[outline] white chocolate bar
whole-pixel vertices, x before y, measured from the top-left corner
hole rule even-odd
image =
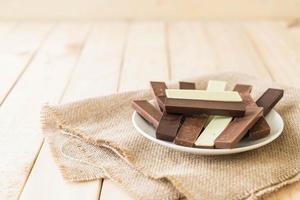
[[[208,82],[207,89],[205,90],[210,91],[218,91],[216,92],[220,91],[218,92],[222,91],[225,91],[226,84],[227,83],[223,81],[209,80]]]
[[[206,125],[206,127],[195,142],[195,146],[201,147],[212,148],[214,147],[214,141],[223,131],[228,125],[232,120],[232,117],[224,116],[216,116],[211,115],[209,118],[208,122]],[[209,91],[213,90],[214,91],[224,91],[225,89],[226,83],[221,81],[209,81],[208,83],[207,90]]]
[[[232,120],[232,117],[222,116],[214,116],[212,119],[198,138],[195,143],[195,146],[211,148],[213,148],[214,144],[214,140],[219,136]]]
[[[233,102],[242,102],[242,98],[240,96],[238,92],[234,91],[211,91],[197,90],[193,90],[173,89],[166,89],[166,96],[169,98],[182,99],[199,100],[214,101]]]
[[[224,91],[226,87],[226,83],[225,81],[209,80],[208,83],[206,90],[209,91]],[[207,123],[206,121],[205,128],[209,123],[214,117],[214,115],[210,115],[209,117],[208,115]]]

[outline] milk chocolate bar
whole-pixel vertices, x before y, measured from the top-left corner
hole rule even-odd
[[[173,113],[189,115],[196,114],[218,115],[224,115],[229,116],[240,117],[244,115],[245,113],[245,104],[242,102],[228,102],[214,101],[196,100],[182,99],[178,99],[166,98],[165,103],[165,108],[168,113]]]
[[[263,138],[269,134],[270,134],[270,127],[264,117],[260,118],[256,124],[258,124],[258,126],[256,128],[255,125],[250,129],[247,135],[244,137],[251,140]],[[235,87],[236,92],[237,91],[242,95],[244,95],[244,100],[246,104],[246,105],[251,106],[257,106],[257,105],[254,101],[250,94],[252,87],[248,87],[248,85],[237,84]],[[255,127],[251,132],[250,130],[254,127]]]
[[[160,120],[162,116],[162,113],[159,111],[151,104],[148,101],[144,100],[136,100],[132,102],[132,106],[140,116],[142,116],[147,122],[151,124],[156,128],[157,128]]]
[[[166,82],[157,82],[151,81],[150,84],[152,89],[152,93],[156,101],[157,106],[161,109],[162,112],[164,109],[164,104],[166,96],[165,89],[166,91],[167,87],[165,83]]]
[[[191,82],[179,82],[179,88],[182,89],[195,89],[196,88],[195,83]]]
[[[179,130],[177,135],[175,139],[175,143],[179,145],[185,146],[192,147],[200,134],[207,120],[207,115],[202,115],[204,116],[199,116],[187,117]]]
[[[156,138],[159,139],[169,141],[173,141],[175,138],[177,134],[178,129],[180,128],[183,117],[182,115],[172,114],[168,114],[168,113],[164,111],[156,131]]]
[[[239,117],[234,119],[224,131],[216,138],[215,143],[215,148],[233,148],[247,132],[257,121],[262,115],[263,111],[263,108],[259,107],[253,107],[249,106],[251,107],[247,107],[246,112],[244,117]]]
[[[233,89],[236,91],[240,92],[241,96],[246,104],[246,112],[244,117],[238,117],[233,120],[222,133],[218,136],[214,142],[215,144],[215,148],[232,148],[236,146],[236,145],[253,125],[257,122],[262,115],[263,113],[263,108],[259,107],[256,106],[249,92],[250,91],[252,86],[242,85],[235,85],[237,86]],[[244,88],[248,87],[248,89]]]
[[[284,91],[279,89],[275,89],[269,88],[256,102],[256,104],[264,108],[264,112],[263,115],[266,116],[270,111],[277,103],[282,97],[284,92]],[[267,136],[270,132],[270,128],[267,122],[263,116],[262,118],[260,118],[258,122],[249,130],[249,134],[248,138],[252,140],[254,140],[262,138]]]

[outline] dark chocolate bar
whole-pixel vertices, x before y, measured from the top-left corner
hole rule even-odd
[[[165,104],[165,108],[168,113],[173,113],[189,115],[197,114],[218,115],[224,115],[229,116],[240,117],[244,115],[245,113],[245,104],[242,102],[226,102],[214,101],[196,100],[182,99],[178,99],[166,98]]]
[[[185,146],[192,147],[200,134],[208,118],[207,114],[202,116],[199,116],[187,117],[184,121],[180,129],[179,130],[177,135],[175,139],[175,143],[179,145]]]
[[[269,124],[267,122],[264,117],[261,117],[252,128],[251,127],[248,133],[248,137],[247,138],[251,140],[255,140],[263,138],[270,134],[271,129],[270,128]]]
[[[172,114],[168,114],[168,113],[164,111],[163,116],[162,116],[156,131],[156,138],[159,139],[169,141],[173,141],[175,138],[177,134],[178,129],[180,128],[183,117],[182,115]]]
[[[270,111],[277,103],[282,97],[284,92],[284,91],[279,89],[275,89],[269,88],[256,102],[256,104],[264,108],[264,112],[263,115],[266,116]],[[249,131],[249,135],[248,138],[252,140],[259,139],[260,139],[267,136],[270,132],[270,128],[267,122],[263,116]]]
[[[174,140],[177,134],[178,129],[181,125],[182,119],[183,121],[183,116],[181,115],[173,114],[169,114],[164,111],[164,113],[161,119],[159,127],[157,128],[156,137],[159,138],[164,139],[162,140],[172,141]],[[185,88],[188,89],[193,89],[195,88],[195,84],[193,83],[189,83],[185,82],[184,85]],[[180,84],[180,89],[183,85],[181,81]],[[160,83],[160,87],[162,87],[161,85]]]
[[[179,88],[182,89],[195,89],[196,88],[195,83],[191,82],[179,82]]]
[[[166,96],[165,89],[166,91],[167,87],[165,83],[166,82],[155,82],[151,81],[150,84],[152,89],[152,93],[156,101],[157,106],[161,109],[162,112],[164,109],[164,104]]]
[[[266,116],[271,110],[279,101],[283,96],[284,92],[284,91],[280,89],[276,89],[270,88],[256,101],[256,103],[259,107],[263,107],[264,109],[264,116]]]
[[[151,104],[148,101],[144,100],[136,100],[132,102],[132,106],[136,111],[136,112],[144,118],[147,122],[151,124],[156,128],[157,128],[160,120],[162,116],[162,113],[159,111]]]

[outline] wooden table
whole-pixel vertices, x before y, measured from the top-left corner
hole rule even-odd
[[[197,21],[164,22],[156,21],[72,22],[13,22],[2,21],[0,25],[0,153],[1,157],[0,168],[0,199],[72,199],[105,200],[118,199],[127,200],[131,199],[120,187],[108,180],[102,180],[85,183],[68,183],[63,180],[51,156],[47,143],[43,142],[39,121],[41,105],[47,102],[54,104],[75,101],[84,98],[149,87],[148,80],[179,80],[208,73],[226,70],[234,70],[298,87],[300,83],[300,26],[287,28],[288,21],[250,21],[246,22]],[[267,199],[300,199],[300,183],[295,183],[270,195]]]

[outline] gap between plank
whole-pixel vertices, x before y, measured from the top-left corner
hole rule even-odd
[[[81,56],[82,51],[88,37],[86,36],[89,35],[90,29],[91,28],[89,28],[81,46],[79,52],[80,50],[80,52],[77,58],[71,73],[70,74],[68,78],[68,80],[64,89],[63,89],[61,97],[60,97],[58,102],[62,102],[61,101],[66,90],[69,84],[74,71],[76,67]],[[30,168],[29,172],[18,196],[18,198],[19,200],[21,196],[28,180],[34,167],[37,160],[40,154],[42,147],[44,144],[45,139],[43,138],[37,152],[33,162]],[[31,57],[25,68],[27,69],[31,62],[34,58],[39,49],[43,46],[44,43],[48,38],[50,34],[54,29],[57,25],[57,22],[56,24],[52,26],[50,30],[47,34],[45,38],[41,43],[42,44],[38,47],[37,51],[34,52],[34,56]]]
[[[20,198],[22,194],[26,184],[29,178],[35,164],[40,154],[42,147],[44,143],[44,138],[41,143],[40,147],[39,147],[35,157],[33,161],[29,171],[28,174],[28,175],[25,180],[22,186],[18,196],[17,199],[21,199]]]
[[[250,43],[253,47],[253,48],[256,52],[263,65],[264,65],[266,70],[270,76],[273,81],[275,81],[275,79],[270,69],[270,68],[263,57],[261,51],[259,47],[253,38],[251,34],[252,33],[248,33],[250,32],[246,30],[245,29],[244,25],[242,29],[243,30],[247,38],[249,39]]]
[[[169,29],[169,25],[167,21],[164,25],[164,29],[165,29],[164,33],[165,37],[165,43],[166,57],[167,73],[167,77],[169,81],[172,79],[172,71],[171,67],[172,63],[171,63],[170,46]]]
[[[84,36],[83,42],[80,47],[79,51],[79,55],[78,55],[74,64],[74,66],[71,71],[71,73],[70,73],[66,84],[64,88],[61,96],[60,97],[58,102],[61,102],[69,86],[75,71],[77,67],[81,57],[82,57],[82,52],[86,44],[87,40],[89,37],[92,31],[95,26],[94,24],[92,25],[88,24],[89,28],[87,32],[85,38]]]
[[[126,50],[128,43],[128,33],[131,25],[131,21],[130,19],[127,23],[125,33],[124,39],[125,38],[123,45],[121,59],[119,71],[118,77],[117,84],[116,92],[119,92],[120,90],[121,79],[122,77],[124,65],[125,55]],[[102,184],[101,187],[102,189]]]
[[[53,24],[52,27],[50,27],[48,32],[46,34],[44,38],[43,38],[38,46],[33,52],[31,56],[25,64],[22,70],[15,80],[12,84],[7,93],[0,102],[0,107],[3,104],[10,93],[14,88],[17,83],[25,72],[32,61],[35,57],[38,51],[40,50],[44,43],[48,38],[50,34],[54,29],[56,25],[57,24]]]

